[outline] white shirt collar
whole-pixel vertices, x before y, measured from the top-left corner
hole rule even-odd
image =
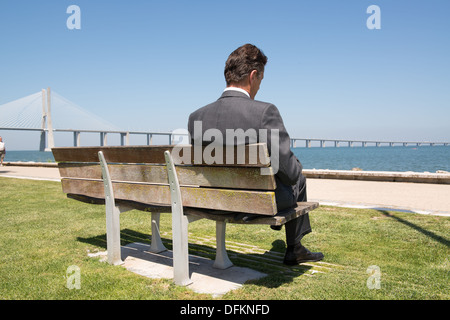
[[[246,94],[250,99],[250,96],[248,92],[241,88],[235,87],[228,87],[226,88],[225,88],[224,92],[227,91],[236,91]]]

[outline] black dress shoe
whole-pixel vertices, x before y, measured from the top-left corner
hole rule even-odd
[[[272,230],[279,231],[282,229],[282,225],[277,226],[273,225],[270,226],[270,227]]]
[[[283,263],[287,265],[295,265],[300,263],[309,262],[314,262],[322,260],[325,256],[320,252],[310,252],[307,248],[300,244],[293,246],[288,246],[284,259]]]

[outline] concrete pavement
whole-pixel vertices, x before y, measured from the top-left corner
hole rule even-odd
[[[371,208],[382,209],[391,209],[405,211],[410,211],[423,214],[443,215],[450,216],[450,185],[446,184],[413,183],[403,182],[389,182],[367,181],[341,180],[329,179],[307,179],[308,195],[308,201],[317,201],[322,205],[332,205],[346,207]]]
[[[41,180],[60,181],[60,177],[58,168],[54,166],[42,167],[44,166],[13,166],[5,165],[0,168],[0,177],[7,177],[25,179]]]

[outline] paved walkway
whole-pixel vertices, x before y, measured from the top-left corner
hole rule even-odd
[[[391,209],[410,211],[425,214],[433,214],[450,216],[450,185],[446,184],[413,183],[403,182],[388,182],[349,180],[327,179],[317,179],[307,178],[308,194],[308,200],[313,201],[318,201],[322,205],[328,205],[348,207]],[[0,166],[0,176],[29,179],[60,181],[58,169],[54,167]]]
[[[23,166],[2,166],[0,169],[0,176],[7,177],[26,179],[45,180],[60,181],[60,177],[58,168],[54,167],[45,167]]]
[[[430,214],[450,216],[450,185],[446,184],[438,184],[395,182],[362,181],[346,180],[323,179],[307,179],[308,193],[308,200],[313,201],[317,201],[324,205],[334,205],[346,207],[351,207],[404,210],[424,214]]]

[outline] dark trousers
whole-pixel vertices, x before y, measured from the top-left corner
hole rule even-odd
[[[307,202],[306,178],[301,174],[296,184],[292,186],[288,186],[284,184],[276,177],[277,187],[275,191],[278,212],[279,211],[295,206],[297,202]],[[285,224],[286,236],[286,241],[287,245],[294,245],[300,242],[303,236],[311,232],[310,220],[309,219],[309,214],[306,214],[289,221]]]

